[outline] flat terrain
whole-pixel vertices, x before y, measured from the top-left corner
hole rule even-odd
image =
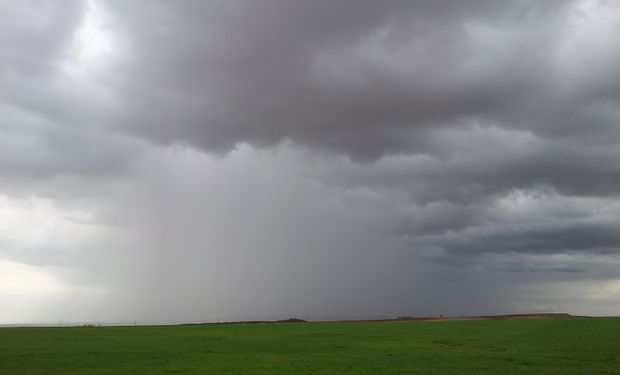
[[[361,323],[225,324],[175,326],[85,328],[0,328],[0,375],[38,374],[260,374],[557,374],[620,374],[620,318],[567,318],[557,319],[370,322]]]

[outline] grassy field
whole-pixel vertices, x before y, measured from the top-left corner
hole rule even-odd
[[[87,328],[0,328],[0,375],[40,374],[291,374],[565,374],[620,374],[620,318],[575,318],[570,319],[481,321],[264,324],[247,325],[235,324],[176,326]]]

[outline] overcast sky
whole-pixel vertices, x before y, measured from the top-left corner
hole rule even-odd
[[[309,319],[376,318],[402,315],[465,315],[547,311],[597,315],[620,315],[620,3],[613,1],[382,0],[86,1],[6,1],[0,4],[0,323],[73,321],[142,322],[182,322],[299,317]]]

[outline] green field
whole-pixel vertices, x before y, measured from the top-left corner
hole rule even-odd
[[[620,318],[573,318],[575,319],[411,322],[261,324],[224,324],[173,326],[82,328],[0,328],[0,375],[36,374],[345,374],[620,374]]]

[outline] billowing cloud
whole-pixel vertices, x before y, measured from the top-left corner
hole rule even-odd
[[[620,42],[620,9],[615,2],[588,0],[562,1],[312,1],[107,1],[89,0],[57,4],[49,0],[0,4],[0,267],[25,270],[21,279],[16,271],[2,279],[0,293],[21,301],[14,306],[38,306],[28,319],[42,321],[74,319],[172,321],[284,317],[295,314],[318,318],[426,314],[458,314],[569,309],[580,313],[605,314],[614,310],[620,251],[620,109]],[[54,289],[24,291],[43,277]],[[20,315],[17,308],[0,319],[11,320]]]
[[[211,151],[226,150],[243,141],[259,146],[275,144],[285,139],[323,149],[346,153],[356,158],[375,159],[385,154],[427,152],[426,139],[437,127],[466,127],[472,120],[491,126],[530,131],[541,137],[584,137],[583,122],[588,121],[588,127],[614,132],[618,114],[612,103],[618,99],[612,70],[620,57],[620,47],[606,37],[618,31],[617,9],[613,3],[553,2],[516,1],[506,5],[488,1],[442,2],[414,2],[388,1],[377,4],[353,2],[314,2],[311,6],[302,2],[252,1],[227,4],[212,1],[184,7],[168,3],[111,6],[110,24],[128,56],[122,64],[123,71],[116,83],[128,107],[119,122],[129,130],[162,142],[183,141]],[[591,75],[592,63],[597,64],[597,71]],[[585,62],[582,56],[595,54]]]

